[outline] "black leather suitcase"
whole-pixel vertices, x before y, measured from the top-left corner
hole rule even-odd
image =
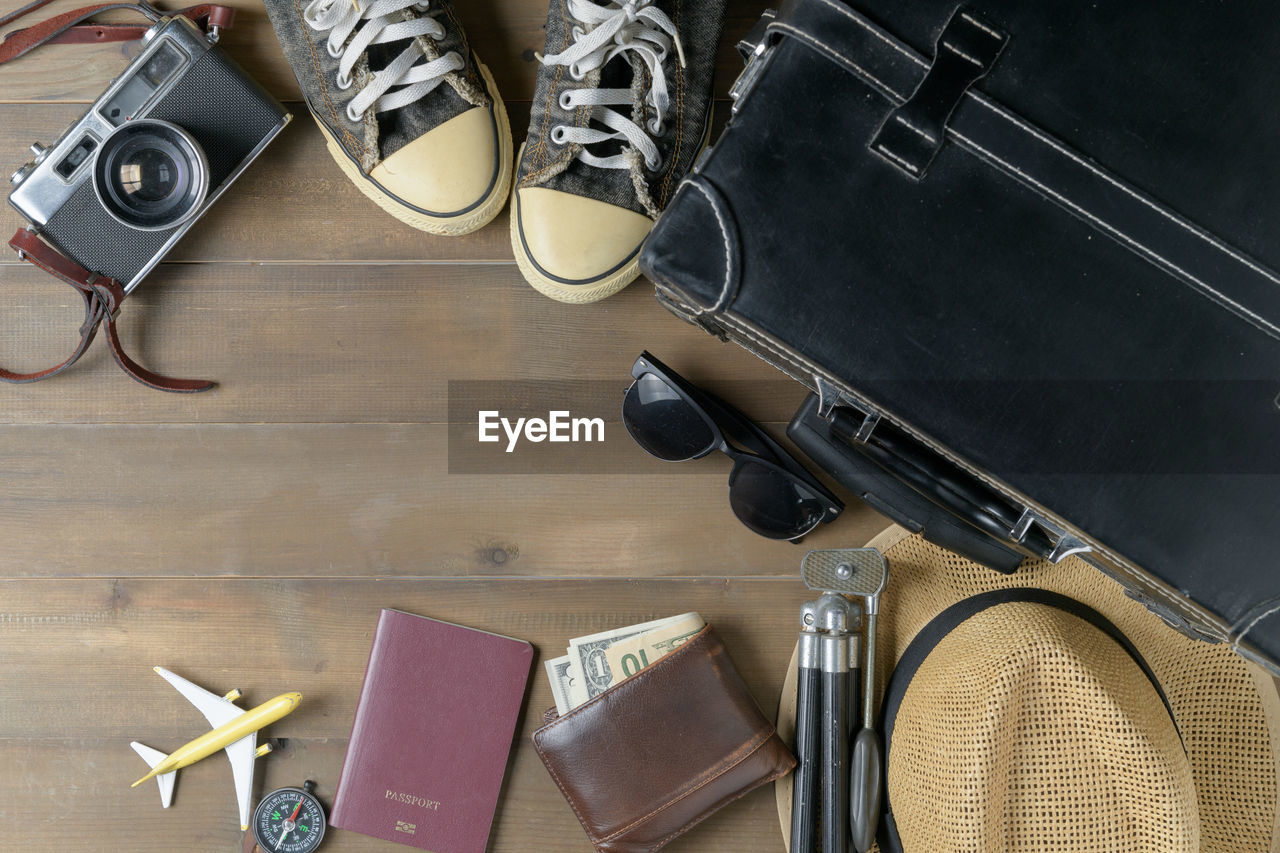
[[[944,510],[996,565],[1013,552],[1051,557],[1082,553],[1176,627],[1197,637],[1226,643],[1280,675],[1280,153],[1280,18],[1269,3],[1240,0],[978,0],[962,8],[947,0],[788,0],[742,45],[750,61],[734,87],[733,117],[661,217],[640,258],[663,303],[681,316],[755,352],[816,391],[808,418],[876,467],[862,473],[893,478],[918,509]]]

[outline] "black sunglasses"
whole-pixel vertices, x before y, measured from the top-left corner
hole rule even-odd
[[[633,439],[649,454],[666,461],[686,461],[703,457],[719,449],[735,462],[729,480],[731,508],[742,523],[755,532],[770,539],[797,540],[822,523],[829,523],[841,513],[844,504],[810,474],[791,455],[745,415],[716,396],[689,383],[645,351],[636,361],[631,372],[635,380],[624,395],[622,419]]]

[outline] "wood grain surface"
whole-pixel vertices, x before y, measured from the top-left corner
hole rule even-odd
[[[293,689],[306,696],[299,711],[266,731],[281,748],[259,762],[256,793],[313,778],[326,801],[334,794],[378,608],[395,607],[528,639],[546,660],[574,636],[695,608],[719,629],[761,706],[773,714],[795,635],[800,547],[762,540],[738,525],[728,506],[726,459],[667,466],[638,451],[618,421],[617,405],[642,348],[739,404],[778,435],[805,392],[766,364],[675,319],[656,304],[645,282],[595,306],[569,307],[544,299],[524,283],[512,261],[505,214],[479,233],[457,238],[426,236],[387,217],[347,182],[327,154],[258,2],[234,0],[240,15],[222,45],[297,113],[297,119],[129,299],[120,318],[127,348],[155,370],[218,380],[210,394],[181,397],[149,391],[118,372],[101,343],[70,373],[47,382],[0,391],[0,851],[238,851],[240,846],[230,769],[218,756],[181,772],[172,809],[161,810],[154,786],[127,787],[144,769],[129,740],[169,750],[208,729],[198,713],[149,669],[163,664],[215,692],[241,688],[250,703]],[[126,64],[134,45],[46,48],[0,69],[0,173],[25,162],[29,142],[53,140]],[[571,395],[607,420],[605,441],[572,454],[486,458],[494,473],[470,473],[458,449],[472,436],[475,403],[497,382]],[[527,740],[552,698],[536,664],[490,846],[491,851],[588,851],[585,836]],[[62,357],[80,317],[72,292],[0,253],[0,365],[29,370]],[[493,71],[520,142],[526,124],[546,6],[533,0],[463,0],[457,4],[477,52]],[[764,789],[716,813],[671,851],[781,851],[772,793]],[[721,97],[738,69],[733,45],[766,3],[732,1],[718,65]],[[805,545],[860,545],[884,525],[883,519],[858,506]],[[334,853],[400,849],[336,830],[322,848]],[[6,205],[0,225],[7,233],[22,223]],[[83,0],[57,0],[40,17],[80,5]]]

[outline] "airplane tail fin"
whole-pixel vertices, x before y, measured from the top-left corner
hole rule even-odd
[[[176,770],[169,773],[159,775],[155,777],[159,786],[163,807],[170,808],[177,772]],[[153,768],[167,757],[166,754],[135,741],[130,744],[134,751],[141,756],[148,766]]]

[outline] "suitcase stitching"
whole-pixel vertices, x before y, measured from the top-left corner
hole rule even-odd
[[[856,14],[830,0],[818,0],[825,5],[849,19],[878,39],[882,41],[917,65],[928,68],[929,64],[925,62],[911,50],[899,44]],[[832,51],[840,55],[838,51]]]
[[[996,39],[1002,39],[1005,37],[1000,33],[987,26],[979,20],[971,15],[967,12],[961,12],[961,18]]]
[[[893,115],[894,120],[911,130],[923,138],[928,142],[932,144],[936,144],[937,140],[934,136],[911,123],[898,112]]]
[[[1014,114],[1002,109],[987,98],[977,93],[971,93],[977,102],[1001,117],[1020,127],[1035,138],[1048,145],[1094,173],[1101,178],[1153,210],[1261,275],[1278,284],[1280,280],[1273,272],[1221,242],[1212,234],[1177,216],[1134,190],[1021,119]]]
[[[1138,253],[1160,262],[1168,269],[1184,277],[1216,297],[1216,301],[1230,305],[1251,325],[1268,334],[1280,334],[1280,329],[1263,317],[1172,262],[1154,250],[1139,242],[1050,187],[959,133],[950,129],[957,140],[1018,177],[1094,224],[1096,228],[1119,239]],[[1264,270],[1258,271],[1267,277],[1272,277]],[[1130,192],[1135,198],[1145,201],[1138,195]]]
[[[787,23],[773,23],[771,28],[789,33],[802,42],[810,42],[819,46],[825,50],[840,57],[869,81],[891,95],[893,99],[902,102],[906,98],[881,81],[850,58],[845,56],[833,47],[820,39]]]
[[[713,210],[721,236],[725,254],[724,279],[720,296],[710,310],[715,311],[727,307],[731,280],[732,253],[727,229],[722,212],[708,189],[697,182],[687,179],[686,183],[699,191],[704,197]]]
[[[1240,644],[1245,638],[1248,633],[1261,621],[1269,616],[1274,614],[1280,610],[1280,603],[1277,603],[1272,606],[1252,619],[1238,631],[1235,630],[1236,626],[1233,626],[1231,632],[1235,635],[1230,642],[1230,648],[1238,653]]]

